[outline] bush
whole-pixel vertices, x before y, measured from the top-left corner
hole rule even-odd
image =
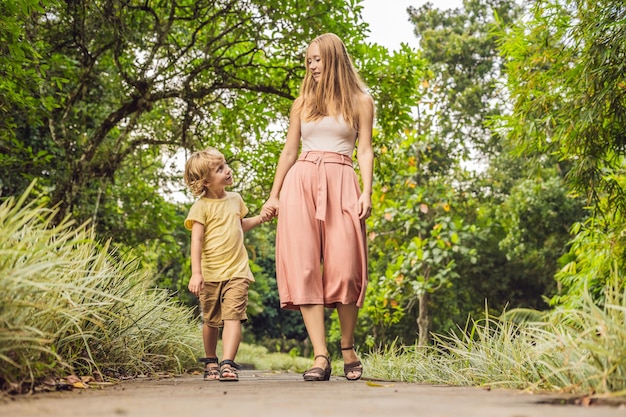
[[[132,255],[121,256],[109,242],[99,243],[87,224],[77,225],[69,218],[54,224],[56,212],[35,199],[28,200],[30,189],[20,199],[8,198],[0,207],[0,302],[0,383],[5,390],[8,386],[32,386],[43,377],[72,373],[99,377],[144,374],[167,370],[181,371],[196,363],[196,352],[202,352],[202,342],[193,309],[183,307],[170,298],[167,291],[152,288],[153,277],[150,271],[141,268]]]

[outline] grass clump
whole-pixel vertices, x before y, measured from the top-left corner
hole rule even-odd
[[[267,348],[262,346],[242,343],[237,354],[237,363],[252,365],[254,369],[263,370],[287,371],[302,372],[311,367],[312,361],[311,359],[278,352],[269,352]]]
[[[626,298],[623,293],[607,290],[607,301],[603,307],[597,305],[587,296],[580,308],[559,310],[543,313],[515,310],[496,317],[487,316],[480,320],[471,320],[466,329],[447,336],[434,335],[434,345],[426,347],[413,346],[407,347],[390,346],[367,357],[368,376],[374,378],[439,384],[483,386],[558,392],[589,395],[626,395]]]
[[[107,243],[98,243],[87,225],[77,225],[69,218],[57,223],[52,222],[57,212],[33,201],[27,202],[28,191],[20,200],[9,198],[0,207],[0,334],[0,384],[2,388],[32,386],[41,378],[72,373],[83,375],[110,376],[145,374],[166,370],[181,371],[195,363],[196,354],[201,347],[197,321],[191,309],[183,307],[170,298],[166,291],[151,288],[153,280],[149,271],[141,268],[135,259],[122,256]]]

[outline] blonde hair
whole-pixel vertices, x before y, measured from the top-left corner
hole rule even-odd
[[[358,128],[357,99],[359,95],[366,92],[366,86],[354,66],[343,42],[338,36],[332,33],[325,33],[312,40],[307,50],[314,44],[318,45],[323,66],[320,82],[315,82],[307,61],[309,57],[305,56],[306,73],[300,89],[300,97],[296,101],[292,110],[298,112],[304,121],[317,120],[325,116],[342,116],[346,122],[354,128]]]
[[[185,163],[184,180],[194,196],[196,197],[204,195],[206,191],[205,182],[209,181],[211,172],[218,165],[225,162],[225,156],[215,148],[207,148],[207,149],[193,153]]]

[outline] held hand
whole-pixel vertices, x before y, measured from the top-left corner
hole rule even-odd
[[[362,194],[359,199],[358,203],[359,207],[359,219],[364,220],[370,217],[372,209],[372,204],[370,195]]]
[[[189,282],[188,287],[189,291],[197,297],[198,297],[200,292],[202,289],[204,285],[204,279],[202,275],[203,274],[193,274]]]
[[[274,197],[270,197],[265,203],[263,206],[263,210],[268,209],[273,217],[277,217],[279,214],[279,202],[278,198]]]
[[[261,222],[264,223],[269,221],[274,217],[274,213],[272,209],[271,208],[267,206],[263,206],[260,214]]]

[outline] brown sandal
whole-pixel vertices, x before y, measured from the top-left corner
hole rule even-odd
[[[305,381],[327,381],[330,379],[331,371],[331,365],[329,357],[325,355],[317,355],[314,359],[321,357],[325,359],[328,365],[323,369],[319,367],[313,367],[309,369],[303,373],[303,377]]]
[[[359,380],[362,376],[363,371],[363,367],[361,361],[357,359],[357,361],[346,364],[344,364],[344,373],[347,380],[354,381]],[[341,347],[341,351],[349,350],[354,350],[354,345],[347,347]],[[351,377],[353,378],[348,377],[348,373],[358,373],[357,377]]]
[[[235,382],[239,380],[238,375],[238,371],[240,368],[240,366],[232,360],[223,360],[220,364],[219,377],[219,381],[224,382],[232,381]],[[226,376],[226,374],[231,374],[235,376]]]
[[[198,361],[205,364],[204,374],[203,379],[206,381],[215,381],[219,380],[219,366],[216,366],[219,362],[218,357],[207,357],[205,358],[199,358]],[[210,366],[210,364],[217,364],[214,366]]]

